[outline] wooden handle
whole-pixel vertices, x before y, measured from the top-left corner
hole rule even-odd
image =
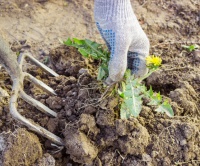
[[[16,56],[9,47],[7,43],[5,42],[1,36],[0,37],[0,63],[4,66],[11,77],[12,80],[18,78],[20,78],[20,75],[22,71],[21,70],[18,64],[17,59],[17,54]]]

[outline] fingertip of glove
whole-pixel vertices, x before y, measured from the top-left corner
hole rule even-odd
[[[116,82],[112,80],[112,79],[108,77],[104,82],[104,85],[109,86],[113,85],[115,82],[116,84]]]

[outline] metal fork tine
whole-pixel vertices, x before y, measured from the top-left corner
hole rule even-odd
[[[27,76],[28,80],[32,82],[47,92],[53,94],[53,95],[57,95],[55,91],[50,87],[41,81],[31,75],[32,74],[26,73],[24,72],[26,78]]]
[[[56,77],[59,76],[58,74],[48,67],[42,63],[40,62],[36,59],[29,53],[22,53],[24,54],[20,54],[18,60],[18,64],[19,62],[20,67],[22,67],[22,64],[25,57],[27,57],[34,63],[38,66],[45,70],[47,72]]]
[[[57,117],[57,113],[56,113],[50,109],[40,102],[27,95],[23,90],[23,84],[25,76],[27,77],[33,82],[48,91],[54,94],[55,94],[54,90],[32,76],[22,71],[22,67],[24,59],[26,56],[30,58],[33,63],[34,61],[34,63],[54,76],[59,76],[59,75],[49,68],[31,56],[32,55],[27,53],[25,54],[20,54],[19,58],[17,63],[16,56],[11,50],[10,47],[6,44],[1,36],[0,37],[0,63],[3,64],[7,71],[11,77],[13,83],[12,87],[12,91],[10,101],[9,103],[10,113],[14,119],[18,120],[30,129],[43,136],[55,143],[59,145],[65,146],[64,145],[64,143],[62,139],[32,121],[27,119],[20,114],[17,110],[17,100],[19,96],[20,95],[22,99],[23,99],[28,103],[34,106],[38,109],[45,113],[47,113],[55,117]]]
[[[43,136],[55,143],[63,146],[64,144],[63,140],[59,137],[50,132],[44,128],[35,123],[34,122],[27,119],[20,114],[17,110],[17,101],[19,93],[22,94],[23,94],[22,90],[20,90],[21,84],[19,80],[20,79],[15,79],[17,80],[13,80],[13,84],[11,97],[9,106],[12,117],[22,123],[30,129]]]
[[[46,106],[40,102],[36,100],[28,95],[23,91],[20,91],[20,97],[25,100],[25,101],[31,105],[32,105],[42,112],[45,113],[47,113],[55,117],[57,117],[57,113],[50,109]]]
[[[35,123],[31,121],[30,121],[24,117],[19,114],[16,107],[16,95],[15,95],[11,97],[10,106],[9,104],[10,108],[10,112],[14,119],[15,119],[22,123],[26,126],[31,130],[32,130],[41,135],[45,137],[53,142],[63,146],[64,144],[61,138],[55,135],[44,128]]]

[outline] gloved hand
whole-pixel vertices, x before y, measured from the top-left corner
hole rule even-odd
[[[146,35],[142,29],[133,11],[130,0],[95,0],[94,7],[94,14],[97,27],[101,35],[105,41],[111,53],[111,56],[109,64],[109,76],[106,81],[107,85],[120,81],[123,77],[127,67],[129,68],[136,77],[142,76],[146,74],[148,70],[147,69],[145,61],[146,56],[149,54],[149,41]]]

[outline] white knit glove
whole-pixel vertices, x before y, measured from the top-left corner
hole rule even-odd
[[[142,76],[148,72],[145,62],[145,58],[149,53],[149,41],[146,35],[142,29],[133,11],[130,0],[95,0],[94,9],[95,20],[97,25],[97,27],[111,52],[111,58],[109,64],[109,76],[106,81],[107,84],[111,84],[120,81],[123,77],[127,67],[129,68],[136,77]]]

